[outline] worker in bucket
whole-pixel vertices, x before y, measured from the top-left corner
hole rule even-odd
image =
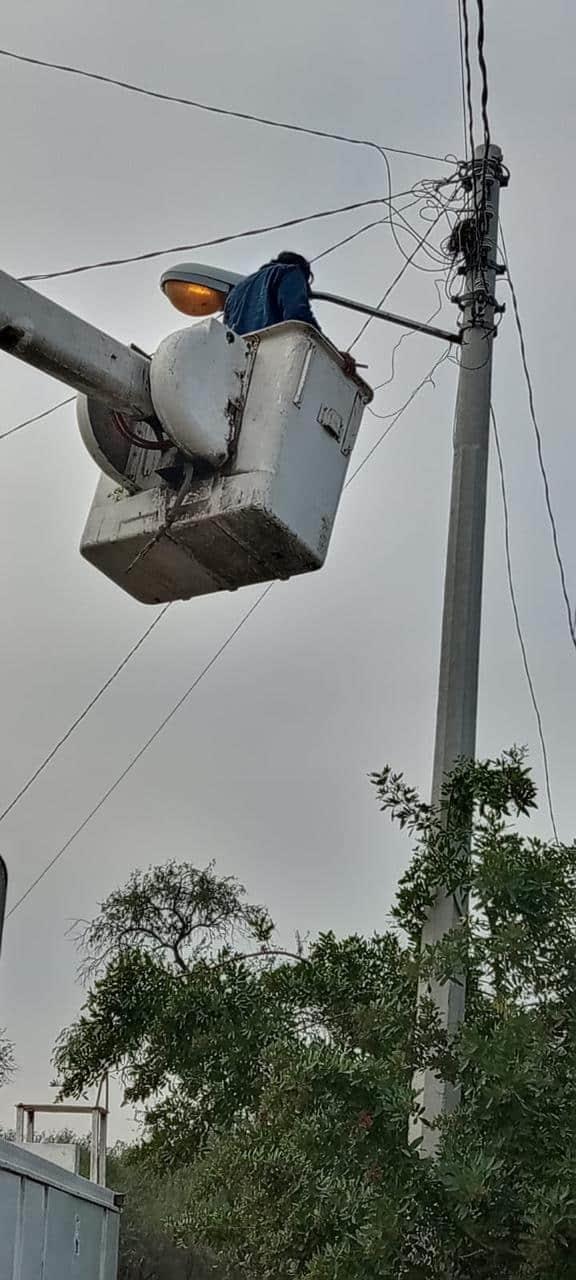
[[[310,305],[310,292],[313,276],[310,262],[299,253],[285,251],[237,284],[228,295],[224,312],[224,322],[229,329],[242,336],[290,320],[302,322],[322,332]],[[342,352],[344,372],[349,376],[356,372],[356,362],[349,352]]]

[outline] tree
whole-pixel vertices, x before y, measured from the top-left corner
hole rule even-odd
[[[400,883],[390,931],[381,937],[337,939],[329,932],[290,958],[275,953],[271,923],[263,909],[244,908],[241,887],[227,880],[227,908],[208,926],[195,901],[197,876],[208,894],[221,892],[213,869],[201,873],[174,864],[133,879],[127,889],[109,899],[85,939],[97,970],[84,1012],[59,1042],[57,1061],[64,1090],[79,1092],[111,1066],[124,1072],[129,1096],[145,1106],[144,1142],[136,1158],[155,1170],[176,1173],[184,1190],[165,1227],[181,1248],[200,1243],[261,1280],[335,1280],[434,1277],[458,1280],[561,1280],[576,1273],[576,858],[575,848],[550,844],[514,829],[512,821],[532,815],[536,793],[521,752],[514,750],[495,761],[459,764],[445,790],[440,814],[388,769],[373,778],[382,808],[409,833],[415,845],[412,863]],[[462,1087],[462,1106],[443,1126],[437,1162],[423,1161],[407,1139],[414,1069],[427,1064]],[[467,1020],[458,1038],[449,1044],[428,1000],[416,1012],[414,994],[420,973],[467,978]],[[440,885],[466,887],[471,903],[467,924],[421,956],[419,945],[422,923]],[[182,965],[173,952],[177,926],[170,896],[181,882],[189,895]],[[198,934],[188,926],[203,917]]]
[[[13,1045],[8,1039],[5,1031],[0,1028],[0,1087],[10,1082],[16,1069]]]

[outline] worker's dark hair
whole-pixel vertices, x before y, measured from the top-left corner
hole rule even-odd
[[[283,251],[272,261],[285,265],[290,265],[299,267],[304,273],[308,281],[311,275],[311,267],[310,263],[304,256],[294,252],[288,251]]]

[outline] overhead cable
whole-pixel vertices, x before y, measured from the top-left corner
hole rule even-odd
[[[70,65],[62,64],[17,53],[11,50],[0,48],[0,56],[23,63],[58,71],[67,74],[118,87],[129,92],[191,108],[207,113],[251,122],[274,128],[341,142],[357,146],[362,146],[381,150],[383,145],[368,139],[364,139],[281,121],[250,113],[216,106],[187,98],[149,89],[117,78],[90,71]],[[392,153],[449,164],[453,164],[453,156],[442,156],[389,146],[383,148]]]
[[[566,569],[561,551],[558,530],[551,497],[550,483],[544,458],[542,437],[536,413],[532,380],[528,364],[524,332],[520,316],[518,298],[511,275],[508,255],[503,232],[500,227],[501,241],[511,295],[515,320],[519,341],[521,358],[527,389],[530,416],[535,436],[539,468],[542,477],[546,507],[551,528],[554,551],[559,573],[562,594],[567,616],[570,635],[573,644],[576,649],[576,627],[573,609],[568,591]]]
[[[391,222],[392,214],[387,214],[383,218],[379,218],[363,225],[352,233],[334,243],[324,250],[310,259],[311,264],[314,264],[338,249],[353,241],[367,231],[377,226],[387,225]],[[421,201],[419,196],[402,206],[402,210],[410,208]]]
[[[267,225],[190,244],[179,245],[152,251],[70,267],[54,271],[30,274],[18,278],[21,283],[30,283],[59,278],[122,265],[154,259],[171,254],[178,254],[253,237],[366,207],[381,204],[390,204],[393,199],[412,194],[412,187],[391,197],[383,196],[317,212],[278,223]]]
[[[461,0],[461,9],[463,28],[463,50],[465,74],[465,81],[468,131],[471,163],[473,163],[475,150],[474,135],[474,117],[472,99],[472,81],[470,51],[470,27],[467,0]]]
[[[483,125],[484,143],[487,152],[491,138],[488,114],[488,78],[487,67],[484,49],[485,41],[485,25],[484,0],[477,0],[478,14],[478,32],[477,41],[478,57],[481,79],[481,109]]]
[[[60,749],[65,744],[126,666],[160,622],[170,607],[170,603],[163,607],[115,669],[56,743],[46,755],[40,764],[0,814],[0,823],[7,817],[54,758]]]
[[[556,844],[560,844],[553,803],[548,750],[544,734],[543,723],[528,659],[526,646],[521,625],[511,562],[509,507],[506,486],[502,452],[498,428],[493,406],[491,404],[490,413],[497,454],[503,511],[506,565],[509,591],[517,636],[521,652],[523,666],[537,725],[542,757],[548,806],[551,824]]]
[[[119,775],[71,835],[35,878],[6,914],[7,920],[17,910],[66,852],[124,780],[170,721],[184,704],[201,681],[249,619],[275,584],[271,582],[259,595],[199,674]]]
[[[416,245],[411,253],[406,259],[402,267],[384,293],[376,306],[376,310],[380,310],[408,268],[412,263],[412,261],[432,231],[437,225],[442,215],[442,210],[434,222],[430,224],[425,234]],[[358,332],[350,344],[347,350],[351,351],[364,334],[371,323],[374,317],[369,317],[361,326]]]
[[[457,0],[458,16],[460,65],[463,121],[464,155],[467,161],[469,153],[469,142],[467,126],[466,107],[466,77],[464,59],[463,34],[462,0]]]
[[[24,428],[35,423],[45,418],[66,405],[76,400],[76,395],[68,397],[42,412],[24,421],[4,432],[0,434],[0,440],[4,439],[20,431]]]
[[[391,372],[389,377],[379,384],[376,384],[373,389],[376,392],[391,384],[395,376],[395,365],[396,355],[403,342],[407,339],[415,336],[416,330],[410,330],[403,333],[392,348],[391,357]],[[433,282],[436,288],[438,304],[430,315],[425,320],[425,324],[431,324],[436,317],[441,311],[443,306],[443,302],[440,291],[440,286],[442,283],[442,278]]]

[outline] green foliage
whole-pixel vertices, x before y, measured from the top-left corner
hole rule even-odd
[[[0,1087],[10,1082],[15,1072],[16,1068],[13,1045],[8,1039],[4,1030],[0,1028]]]
[[[265,1280],[383,1280],[440,1280],[564,1280],[576,1273],[576,853],[519,832],[512,822],[531,817],[536,793],[522,753],[515,749],[494,762],[460,762],[445,790],[441,815],[388,769],[373,777],[381,807],[408,832],[415,845],[413,861],[398,886],[393,929],[382,937],[338,939],[328,932],[290,957],[275,948],[269,918],[262,909],[245,908],[239,885],[176,863],[137,877],[108,901],[87,934],[89,960],[98,970],[83,1011],[61,1040],[56,1055],[63,1090],[78,1093],[110,1067],[123,1072],[128,1096],[144,1108],[144,1141],[134,1158],[140,1175],[171,1191],[158,1199],[162,1230],[185,1257],[198,1245],[213,1250],[223,1265]],[[436,1162],[423,1161],[408,1140],[408,1119],[418,1104],[411,1091],[414,1068],[431,1065],[461,1087],[462,1104],[443,1128]],[[448,1044],[429,1000],[414,1008],[418,975],[439,981],[455,975],[467,983],[467,1021],[458,1039]],[[463,893],[466,923],[421,956],[420,931],[430,905],[442,891]]]
[[[154,1173],[147,1163],[141,1160],[137,1151],[119,1144],[108,1153],[108,1184],[125,1195],[121,1224],[119,1269],[118,1280],[220,1280],[223,1274],[216,1264],[213,1255],[192,1245],[178,1246],[166,1229],[166,1221],[170,1214],[184,1209],[188,1192],[186,1173]]]

